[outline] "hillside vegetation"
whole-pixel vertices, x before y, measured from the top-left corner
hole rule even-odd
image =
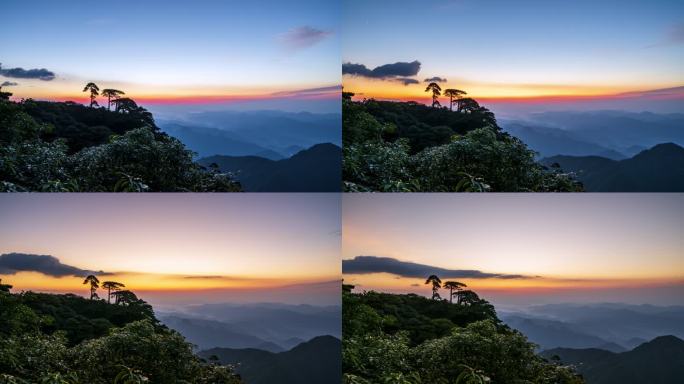
[[[84,191],[88,192],[103,191],[239,191],[241,186],[226,174],[204,168],[193,161],[193,154],[178,140],[160,131],[155,124],[152,114],[128,98],[112,97],[109,102],[117,107],[113,110],[98,106],[92,97],[90,106],[69,102],[42,102],[29,99],[18,102],[9,101],[9,92],[3,92],[0,96],[0,191],[42,191],[51,192]],[[95,93],[92,82],[87,89]]]
[[[444,287],[455,289],[449,293],[458,298],[455,302],[440,299],[436,289],[442,287],[440,279],[427,279],[433,286],[433,299],[411,294],[399,295],[374,292],[352,293],[353,286],[345,285],[343,291],[343,382],[349,384],[394,383],[398,384],[457,383],[583,383],[582,379],[569,368],[550,363],[535,354],[535,346],[520,333],[502,324],[497,317],[493,306],[473,292],[462,289],[458,282],[445,282]]]
[[[401,192],[420,191],[428,192],[479,191],[581,191],[583,186],[568,174],[563,173],[558,169],[547,168],[535,161],[535,154],[520,140],[502,131],[497,124],[494,114],[471,99],[459,99],[460,104],[457,110],[439,107],[436,103],[431,107],[413,102],[396,102],[369,100],[358,102],[352,101],[353,94],[345,93],[343,99],[343,177],[345,190],[354,192],[373,191]]]
[[[172,384],[181,383],[212,384],[238,384],[242,381],[228,367],[207,363],[194,355],[192,347],[180,334],[160,324],[155,317],[150,306],[129,291],[119,290],[109,293],[117,299],[113,302],[104,301],[92,294],[90,299],[72,295],[58,295],[27,292],[16,294],[10,293],[11,285],[0,284],[0,384],[48,383],[53,384],[135,384],[146,383]],[[93,288],[95,280],[87,280]]]

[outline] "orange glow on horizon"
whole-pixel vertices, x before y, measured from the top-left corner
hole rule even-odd
[[[507,293],[511,294],[534,293],[540,294],[561,291],[588,291],[605,289],[658,287],[676,285],[684,286],[684,277],[670,278],[589,278],[555,277],[534,277],[532,278],[509,279],[493,278],[476,279],[468,278],[442,278],[442,281],[458,281],[466,284],[468,288],[480,293]],[[356,285],[358,291],[371,290],[390,292],[410,292],[427,295],[430,291],[430,286],[425,284],[425,278],[407,278],[385,273],[374,273],[372,274],[344,274],[344,283]]]
[[[505,102],[520,103],[547,103],[581,101],[605,99],[627,99],[642,95],[645,90],[677,87],[679,84],[638,84],[627,86],[593,85],[535,84],[508,84],[484,83],[461,80],[439,84],[442,89],[455,88],[467,91],[466,97],[470,97],[481,103],[501,103]],[[431,104],[432,100],[430,94],[424,91],[427,84],[424,83],[406,86],[396,81],[388,80],[367,79],[353,76],[344,76],[343,84],[345,91],[355,93],[354,100],[372,99],[407,102],[412,101],[425,104]],[[665,100],[678,99],[684,99],[684,92],[679,91],[669,95],[649,95],[648,98]],[[442,95],[439,100],[444,105],[448,105],[448,99]]]
[[[158,274],[127,272],[120,272],[115,274],[98,275],[99,282],[110,281],[116,281],[125,284],[127,289],[137,292],[193,292],[209,290],[222,290],[241,291],[272,289],[293,285],[310,284],[338,279],[338,276],[296,276],[284,278],[268,277],[242,277]],[[25,291],[71,292],[79,294],[88,291],[88,287],[82,284],[83,277],[68,276],[60,277],[47,276],[36,272],[20,272],[14,275],[0,275],[3,283],[13,285],[13,292]]]

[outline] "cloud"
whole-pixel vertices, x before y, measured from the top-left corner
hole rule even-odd
[[[425,278],[430,275],[434,274],[443,278],[471,278],[475,279],[482,278],[517,279],[531,277],[526,275],[489,273],[476,270],[461,270],[447,269],[428,265],[402,261],[393,258],[372,256],[358,256],[353,259],[342,261],[342,272],[348,274],[388,273],[404,277],[413,278]]]
[[[55,277],[72,276],[82,277],[91,274],[96,274],[105,275],[109,274],[102,271],[94,271],[82,269],[61,263],[58,258],[48,255],[41,255],[17,253],[9,253],[0,255],[0,274],[11,275],[21,272],[36,272]]]
[[[666,37],[666,41],[672,44],[680,44],[684,43],[684,23],[678,23],[680,24],[673,25],[668,29]]]
[[[434,76],[436,77],[426,78],[424,81],[424,82],[429,83],[433,82],[440,83],[446,83],[447,81],[447,79],[446,78],[442,78],[438,76]]]
[[[14,68],[2,68],[0,65],[0,75],[10,78],[35,79],[46,81],[50,81],[55,78],[55,74],[52,72],[44,68],[38,69],[30,69],[26,70],[20,67]]]
[[[342,74],[372,78],[383,79],[415,76],[420,71],[421,63],[416,60],[412,62],[398,62],[379,66],[371,70],[362,64],[352,63],[343,63],[342,68]]]
[[[308,26],[303,26],[294,28],[278,36],[279,41],[288,49],[297,50],[310,47],[320,42],[332,34],[332,32],[318,29]]]
[[[18,86],[19,84],[15,82],[6,81],[1,84],[0,83],[0,87],[7,87],[14,86]]]
[[[285,97],[321,96],[331,94],[339,94],[342,90],[342,85],[332,85],[334,86],[329,86],[296,90],[275,92],[270,95],[274,96]]]
[[[407,86],[411,84],[418,84],[420,83],[418,80],[410,78],[400,77],[402,78],[396,78],[395,80],[399,82],[403,83],[404,86]]]

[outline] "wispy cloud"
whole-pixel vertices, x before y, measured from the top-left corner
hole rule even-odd
[[[0,83],[0,87],[5,87],[16,86],[20,85],[18,83],[9,81],[6,81],[1,84]]]
[[[308,26],[299,26],[301,27],[294,28],[282,34],[278,35],[278,39],[284,47],[290,50],[301,50],[315,45],[332,35],[332,32],[315,28]]]

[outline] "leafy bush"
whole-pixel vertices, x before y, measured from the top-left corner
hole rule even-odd
[[[155,191],[215,191],[220,192],[241,191],[240,185],[227,174],[214,169],[206,169],[193,161],[193,153],[185,148],[181,142],[159,131],[149,113],[141,108],[129,113],[110,112],[103,108],[95,109],[72,103],[52,103],[27,100],[19,104],[0,99],[0,191],[35,191],[56,192],[79,191],[119,191],[132,192]]]
[[[345,145],[343,153],[343,178],[345,191],[352,192],[380,191],[385,192],[534,191],[581,191],[582,187],[571,174],[564,173],[558,169],[550,170],[534,161],[535,153],[518,139],[502,132],[492,114],[482,106],[469,113],[454,112],[441,108],[433,108],[412,102],[406,103],[382,102],[371,100],[356,103],[346,98],[343,102],[343,137]]]
[[[497,317],[492,305],[481,298],[469,305],[451,304],[445,300],[432,300],[416,295],[398,295],[374,292],[354,294],[348,285],[343,291],[343,371],[345,384],[372,384],[399,383],[403,384],[462,383],[545,383],[580,384],[584,381],[570,369],[549,363],[534,353],[535,346],[521,334],[503,325]]]

